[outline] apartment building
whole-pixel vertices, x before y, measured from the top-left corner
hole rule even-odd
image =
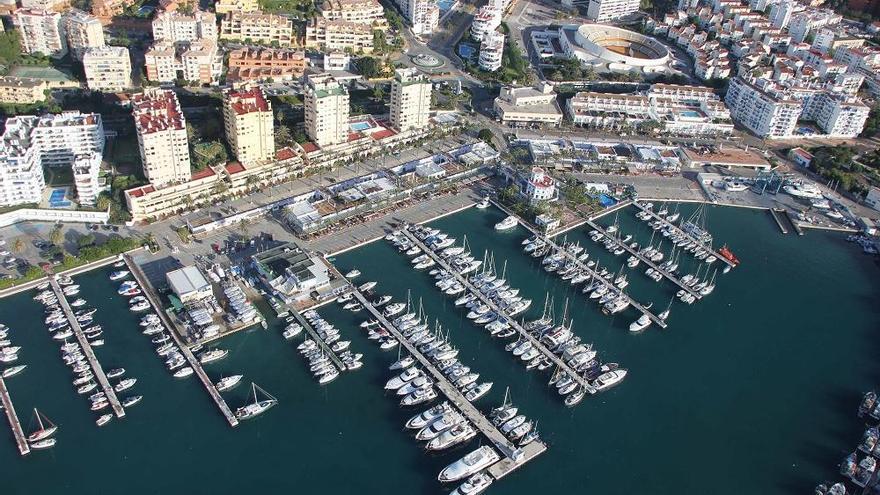
[[[187,43],[180,43],[176,45],[164,42],[155,44],[145,53],[145,66],[147,78],[150,82],[170,83],[179,78],[201,84],[218,84],[223,70],[223,57],[215,41],[206,39]]]
[[[98,196],[106,188],[101,184],[100,175],[100,168],[102,160],[102,154],[94,152],[86,152],[75,156],[71,168],[78,201],[81,205],[94,206],[97,202]]]
[[[483,37],[487,34],[496,31],[501,24],[503,12],[491,5],[488,5],[480,8],[474,16],[470,32],[472,38],[478,41],[482,41]]]
[[[405,18],[410,22],[412,31],[415,35],[430,35],[437,29],[439,22],[439,8],[433,0],[396,0],[397,4]]]
[[[327,0],[322,4],[320,13],[323,18],[330,20],[337,20],[361,24],[371,25],[379,29],[387,27],[387,22],[384,15],[384,10],[378,0]]]
[[[275,80],[288,80],[297,79],[303,75],[307,65],[306,57],[303,51],[284,49],[260,48],[243,48],[229,52],[227,79],[232,82],[247,81],[259,81],[271,78]]]
[[[98,18],[77,9],[71,9],[64,13],[64,23],[68,47],[71,53],[76,60],[82,60],[86,50],[90,48],[96,48],[105,46],[105,41],[103,27]]]
[[[91,11],[93,15],[106,20],[119,15],[123,12],[125,5],[129,4],[128,0],[93,0],[91,4]]]
[[[587,10],[587,18],[596,22],[603,23],[613,21],[634,13],[638,11],[639,7],[639,0],[590,0]]]
[[[318,74],[307,77],[305,93],[305,120],[307,135],[318,146],[323,147],[346,142],[350,131],[349,120],[349,96],[345,87],[328,74]]]
[[[197,10],[191,15],[185,15],[176,11],[161,11],[152,22],[153,38],[155,42],[165,42],[169,43],[190,42],[201,40],[217,40],[218,32],[215,18],[213,13]]]
[[[63,17],[61,13],[39,10],[18,9],[15,13],[15,24],[19,31],[22,49],[25,53],[32,54],[38,53],[55,58],[62,58],[68,53],[67,42],[64,32]]]
[[[869,114],[870,108],[858,99],[831,92],[825,92],[820,96],[821,100],[815,107],[814,115],[810,115],[816,123],[825,133],[827,137],[849,138],[858,136],[862,132]]]
[[[131,99],[132,111],[138,138],[139,149],[145,176],[153,186],[158,188],[166,185],[188,181],[191,177],[190,164],[190,154],[186,126],[186,120],[181,110],[177,97],[173,91],[157,88],[148,88],[144,93],[133,95]]]
[[[747,80],[737,77],[731,81],[725,100],[733,119],[739,122],[755,134],[761,137],[786,137],[792,135],[802,110],[801,103],[784,95],[767,91]]]
[[[219,0],[214,4],[214,9],[217,14],[223,15],[231,13],[244,13],[259,12],[259,5],[257,0]]]
[[[224,124],[226,137],[236,159],[243,164],[265,161],[273,159],[275,154],[273,114],[271,104],[260,88],[255,86],[240,90],[229,90],[224,93],[223,106]]]
[[[432,86],[431,82],[417,69],[396,69],[394,79],[391,84],[390,115],[392,127],[400,131],[424,127],[428,125],[430,113]]]
[[[8,206],[19,204],[40,202],[44,186],[43,167],[71,167],[78,164],[81,171],[84,164],[78,161],[78,157],[84,155],[97,155],[98,159],[88,162],[90,174],[97,176],[100,169],[101,157],[105,141],[101,114],[84,114],[74,111],[40,116],[18,116],[7,119],[4,132],[0,140],[0,204]],[[80,201],[87,205],[92,199],[88,191],[83,190]]]
[[[374,25],[337,19],[331,20],[319,16],[307,25],[305,43],[306,47],[319,49],[323,51],[343,51],[348,50],[355,53],[372,53],[374,45]]]
[[[50,87],[45,81],[36,79],[10,76],[0,76],[0,103],[17,104],[33,104],[46,100],[46,91]]]
[[[282,16],[271,14],[247,13],[230,13],[221,21],[220,39],[250,42],[281,47],[288,47],[294,44],[295,31],[292,20]]]
[[[480,69],[491,72],[501,69],[504,48],[505,38],[504,34],[497,32],[492,32],[485,35],[480,45],[480,51],[478,61],[478,65]]]
[[[36,10],[58,11],[61,12],[71,5],[69,0],[20,0],[21,8]]]
[[[105,46],[96,48],[88,48],[83,57],[83,65],[88,88],[93,91],[110,92],[120,92],[132,87],[131,73],[132,69],[129,51],[127,47]]]

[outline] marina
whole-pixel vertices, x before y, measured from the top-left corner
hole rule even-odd
[[[618,246],[637,258],[643,263],[648,266],[661,275],[698,300],[702,298],[702,295],[691,287],[682,282],[682,280],[674,274],[654,263],[643,254],[610,233],[605,229],[591,220],[588,225],[602,234],[604,238],[612,240]],[[651,319],[659,325],[660,319],[655,316]],[[643,314],[649,314],[649,317],[653,315],[648,311],[644,309]]]
[[[144,294],[183,355],[191,368],[204,386],[210,396],[226,419],[230,426],[235,427],[240,423],[238,419],[218,390],[215,384],[206,373],[200,361],[183,341],[167,314],[163,311],[162,307],[147,278],[143,273],[140,267],[132,261],[127,254],[124,259],[132,275],[143,290]]]
[[[775,222],[778,226],[782,234],[788,234],[788,230],[785,225],[780,215],[784,213],[785,210],[780,208],[770,208],[768,210],[771,216]]]
[[[417,359],[424,369],[430,373],[438,387],[453,405],[494,444],[505,458],[488,468],[488,472],[496,479],[500,479],[519,467],[547,450],[546,446],[543,442],[537,441],[520,448],[509,441],[484,414],[470,402],[464,396],[434,365],[429,359],[425,356],[397,330],[395,326],[378,310],[366,298],[358,289],[352,286],[351,291],[354,296],[369,313],[406,348],[409,353]]]
[[[347,368],[338,356],[337,353],[331,350],[329,345],[322,339],[311,323],[296,310],[291,310],[290,313],[310,336],[315,343],[324,351],[322,354],[331,360],[336,368],[340,371],[343,371]]]
[[[23,456],[30,453],[30,448],[15,409],[4,379],[0,376],[0,401],[2,401],[2,405],[20,454]]]
[[[58,283],[57,279],[53,277],[49,277],[49,283],[58,300],[58,302],[63,310],[77,340],[78,341],[99,385],[104,393],[117,418],[121,418],[125,416],[125,410],[117,396],[113,386],[112,386],[95,354],[91,344],[89,340],[84,333],[76,316],[67,301],[66,297]]]
[[[414,244],[457,279],[459,283],[465,286],[469,292],[478,298],[495,313],[504,316],[510,325],[518,334],[520,339],[530,342],[532,346],[553,363],[558,370],[562,370],[587,392],[591,394],[596,392],[595,388],[575,370],[551,351],[513,318],[507,315],[498,305],[479,290],[464,276],[456,269],[447,264],[445,260],[439,256],[405,228],[400,231]]]

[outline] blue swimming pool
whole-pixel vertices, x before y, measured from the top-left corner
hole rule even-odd
[[[476,54],[477,50],[474,46],[467,44],[463,43],[459,45],[458,50],[459,55],[464,58],[472,58]]]
[[[350,128],[354,131],[358,131],[358,132],[367,130],[371,128],[373,126],[368,122],[357,122],[350,124]]]
[[[456,0],[437,0],[437,4],[442,13],[448,11],[454,7],[457,2]]]
[[[613,198],[604,194],[600,194],[598,200],[599,198],[600,204],[604,207],[608,207],[614,205],[617,201]]]
[[[696,118],[700,117],[701,115],[699,112],[691,110],[681,111],[681,115],[685,117]]]

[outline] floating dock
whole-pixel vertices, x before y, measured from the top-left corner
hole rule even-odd
[[[11,428],[14,437],[21,455],[23,456],[30,453],[30,448],[23,430],[13,405],[10,395],[3,378],[0,378],[0,400]]]
[[[125,410],[118,398],[114,389],[106,375],[91,346],[73,312],[62,290],[53,276],[49,278],[50,285],[55,293],[59,303],[66,316],[75,335],[91,367],[98,382],[106,396],[116,416],[120,418],[125,417]]]
[[[125,255],[124,259],[130,271],[142,289],[143,293],[150,303],[182,353],[228,422],[233,427],[237,426],[239,422],[237,418],[205,371],[198,359],[180,337],[172,321],[164,311],[148,280],[138,265],[131,260],[129,256]]]
[[[488,471],[494,478],[499,479],[546,451],[547,447],[543,442],[535,441],[520,449],[503,435],[491,421],[486,418],[435,366],[432,362],[419,351],[412,343],[407,340],[387,318],[368,301],[358,289],[352,286],[352,293],[368,312],[388,330],[410,354],[416,358],[426,371],[430,373],[439,389],[448,399],[451,404],[458,408],[467,419],[494,444],[503,456],[501,460],[489,467]]]
[[[788,231],[779,215],[784,212],[784,209],[770,208],[768,211],[776,223],[782,234],[788,234]]]
[[[637,251],[616,237],[610,234],[603,228],[591,221],[587,223],[594,229],[600,232],[607,238],[611,239],[620,247],[624,249],[632,255],[636,257],[643,263],[658,272],[665,278],[669,280],[693,296],[698,300],[702,298],[701,294],[685,284],[677,277],[673,273],[661,268],[642,254]]]
[[[659,220],[665,225],[699,245],[703,246],[705,245],[694,237],[663,217],[658,215],[652,210],[646,208],[638,202],[633,202],[634,205],[642,211],[647,213],[657,220]],[[711,253],[719,260],[733,268],[737,264],[729,260],[713,249],[712,248]]]
[[[310,335],[317,345],[323,350],[324,354],[332,361],[339,371],[345,371],[348,369],[339,358],[321,338],[311,324],[298,312],[292,309],[290,312]]]
[[[504,317],[517,332],[521,339],[526,339],[546,357],[552,361],[556,366],[567,372],[587,393],[596,394],[596,389],[577,372],[526,330],[503,310],[484,294],[480,291],[464,276],[454,269],[443,259],[413,235],[404,228],[400,231],[444,269],[453,276],[493,311],[497,314]]]

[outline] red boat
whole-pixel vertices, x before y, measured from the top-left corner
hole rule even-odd
[[[739,265],[739,260],[728,247],[726,244],[719,249],[719,254],[729,261],[734,265]]]

